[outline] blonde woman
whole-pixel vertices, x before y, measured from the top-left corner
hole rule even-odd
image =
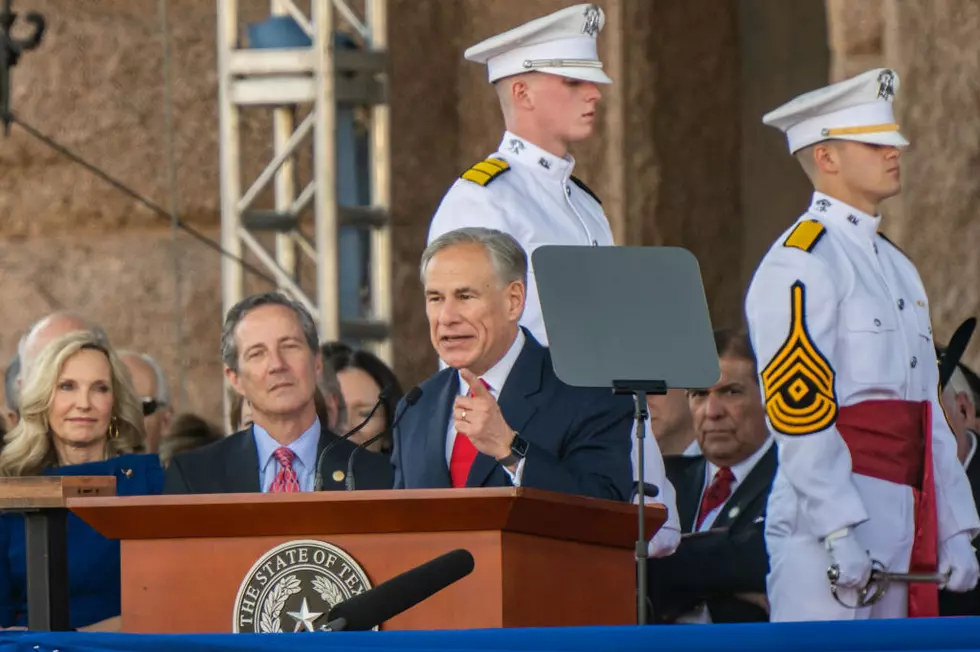
[[[88,332],[75,332],[48,343],[26,374],[20,397],[21,420],[6,436],[0,459],[0,476],[75,475],[115,475],[117,495],[157,495],[162,490],[163,473],[156,455],[141,454],[144,434],[141,406],[125,369],[112,350],[99,343],[100,339]],[[110,631],[119,629],[120,598],[119,542],[106,539],[71,513],[68,517],[68,555],[71,627],[95,631]],[[23,520],[19,515],[7,514],[0,517],[0,627],[23,627],[27,621],[25,546]]]

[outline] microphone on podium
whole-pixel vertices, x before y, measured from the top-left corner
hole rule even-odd
[[[357,454],[363,449],[380,439],[389,432],[394,435],[395,428],[408,410],[418,402],[424,392],[418,386],[414,386],[404,397],[405,405],[400,414],[397,415],[393,421],[390,429],[386,429],[357,446],[353,452],[349,455],[345,480],[345,484],[346,490],[351,491],[355,489],[354,470],[354,464]]]
[[[315,474],[314,491],[318,491],[322,489],[322,466],[325,456],[330,450],[341,442],[348,439],[364,428],[384,402],[391,390],[391,386],[387,386],[381,390],[375,404],[365,419],[362,420],[359,424],[342,436],[332,441],[325,446],[317,458],[315,469]]]
[[[474,568],[474,559],[471,553],[464,549],[456,549],[384,582],[373,588],[336,605],[330,611],[325,629],[329,631],[363,631],[372,629],[416,605],[471,573]]]

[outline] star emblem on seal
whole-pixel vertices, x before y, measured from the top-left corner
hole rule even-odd
[[[302,629],[311,632],[315,631],[314,624],[323,614],[322,612],[313,612],[309,610],[307,598],[303,597],[300,610],[297,612],[288,612],[286,613],[296,621],[294,632],[298,632]]]

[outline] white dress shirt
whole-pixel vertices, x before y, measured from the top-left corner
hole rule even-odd
[[[296,474],[301,492],[313,491],[315,482],[314,478],[318,446],[321,430],[319,419],[315,419],[312,425],[299,437],[285,447],[293,452],[292,468]],[[253,424],[253,435],[256,445],[259,467],[260,489],[264,493],[269,491],[281,466],[273,453],[282,446],[263,428],[257,424]]]
[[[493,398],[499,402],[500,394],[506,381],[524,346],[526,339],[522,330],[518,329],[517,337],[507,352],[493,367],[480,377],[488,386],[488,390]],[[446,438],[446,453],[447,468],[451,460],[453,448],[457,434],[453,409],[449,420]],[[520,486],[525,461],[523,457],[519,462],[516,470],[513,474],[508,468],[502,467],[507,472],[515,486]],[[459,387],[458,396],[467,396],[470,390],[469,386],[457,372]]]
[[[571,180],[575,160],[572,156],[558,157],[507,131],[493,157],[507,162],[512,168],[484,186],[464,179],[457,180],[444,197],[430,225],[428,242],[450,231],[465,227],[487,227],[510,234],[522,245],[528,256],[528,278],[526,304],[521,322],[543,346],[548,346],[548,339],[541,312],[531,255],[536,248],[543,245],[566,245],[605,246],[614,244],[611,230],[600,203]]]

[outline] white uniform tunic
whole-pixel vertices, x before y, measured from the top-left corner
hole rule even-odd
[[[610,227],[598,200],[571,178],[575,162],[571,155],[563,158],[552,155],[526,140],[507,132],[492,159],[503,161],[510,167],[488,179],[488,174],[468,172],[453,185],[443,199],[430,225],[428,243],[449,231],[465,227],[481,227],[497,229],[513,236],[524,248],[528,256],[529,272],[526,306],[521,323],[528,328],[541,344],[547,346],[548,339],[542,317],[531,257],[534,250],[541,245],[561,245],[610,246],[614,244]]]
[[[978,533],[980,526],[969,483],[956,456],[956,445],[938,398],[938,373],[926,293],[913,263],[877,232],[880,217],[872,217],[826,195],[815,193],[809,210],[769,249],[753,279],[746,298],[746,316],[759,367],[768,419],[779,449],[779,465],[767,510],[766,538],[771,564],[768,586],[773,621],[905,616],[907,590],[893,583],[882,602],[871,608],[848,610],[832,600],[826,573],[831,560],[820,539],[848,525],[860,543],[892,572],[907,572],[912,547],[914,498],[912,487],[852,473],[850,453],[834,423],[838,408],[869,400],[930,401],[932,408],[932,447],[939,543],[960,532]],[[793,373],[775,373],[780,360],[795,365]]]

